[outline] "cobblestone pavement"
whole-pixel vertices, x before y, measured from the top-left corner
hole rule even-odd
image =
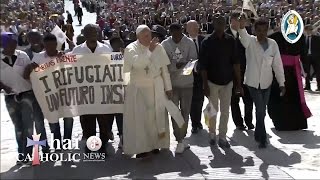
[[[189,132],[186,141],[190,143],[191,148],[181,155],[175,155],[174,151],[176,146],[176,143],[171,133],[171,145],[170,150],[164,151],[145,160],[139,160],[125,156],[118,149],[119,138],[116,136],[114,142],[109,142],[108,151],[108,156],[105,162],[47,162],[35,167],[15,166],[16,147],[14,128],[6,109],[3,94],[1,97],[1,179],[79,179],[118,179],[116,178],[159,179],[259,179],[263,178],[268,179],[320,179],[320,174],[320,94],[308,92],[306,94],[307,103],[311,109],[313,117],[308,120],[309,129],[304,131],[286,132],[277,132],[273,127],[272,121],[268,117],[266,120],[266,125],[270,140],[270,144],[267,149],[258,149],[253,137],[253,131],[244,132],[236,130],[232,121],[230,118],[228,136],[231,142],[231,149],[225,150],[218,147],[209,146],[207,128],[195,135],[190,134],[191,129],[189,124]],[[73,138],[81,138],[81,128],[78,117],[74,122]],[[90,14],[84,11],[83,24],[92,23],[95,18],[95,14]],[[66,1],[66,9],[73,13],[73,6],[71,1]],[[76,26],[75,33],[79,34],[82,27]],[[46,121],[46,129],[50,140],[49,128]],[[80,142],[80,147],[84,147],[84,142]],[[116,126],[114,125],[114,134],[116,134]]]

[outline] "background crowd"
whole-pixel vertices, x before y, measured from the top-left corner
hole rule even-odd
[[[214,31],[213,22],[213,18],[214,14],[219,13],[225,17],[227,25],[232,11],[242,11],[242,6],[243,2],[238,0],[227,1],[223,0],[190,0],[186,1],[174,0],[98,0],[81,0],[73,0],[75,12],[66,12],[67,16],[63,17],[64,11],[64,3],[57,0],[50,1],[44,0],[23,1],[7,0],[1,2],[1,19],[0,24],[2,33],[10,31],[19,35],[19,46],[27,46],[26,33],[32,29],[37,29],[43,33],[50,32],[57,24],[65,33],[67,28],[63,28],[63,25],[73,23],[72,15],[83,18],[82,8],[86,8],[88,12],[97,13],[97,20],[96,22],[99,26],[105,39],[109,39],[113,36],[118,36],[128,43],[136,40],[135,31],[139,24],[146,24],[151,28],[155,25],[159,25],[163,27],[154,27],[164,39],[168,34],[168,27],[173,23],[177,22],[185,25],[190,20],[196,20],[200,25],[200,34],[210,34]],[[320,35],[320,1],[316,0],[306,0],[296,1],[290,0],[286,1],[272,0],[260,0],[253,3],[259,17],[265,17],[269,19],[270,23],[270,34],[280,30],[282,17],[288,10],[297,10],[302,17],[306,25],[309,24],[314,26],[314,31]],[[253,13],[249,13],[247,25],[253,32],[253,24],[256,18]],[[69,39],[73,37],[73,33],[69,33]],[[80,18],[79,24],[82,23]]]

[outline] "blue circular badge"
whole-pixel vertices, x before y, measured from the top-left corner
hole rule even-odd
[[[283,17],[281,23],[281,31],[283,36],[286,40],[288,42],[292,44],[296,43],[301,37],[304,31],[304,26],[303,21],[301,17],[296,11],[292,10],[289,10]]]

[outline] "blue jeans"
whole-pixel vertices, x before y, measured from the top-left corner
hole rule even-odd
[[[20,95],[6,95],[5,97],[5,101],[7,109],[15,128],[16,142],[17,140],[18,149],[18,153],[24,154],[25,157],[28,153],[32,157],[32,146],[30,147],[26,147],[27,143],[27,137],[31,139],[32,139],[33,131],[33,119],[34,117],[33,106],[36,101],[35,97],[32,91],[27,91],[29,92],[25,92],[18,94]]]
[[[64,122],[64,134],[63,139],[67,139],[71,140],[72,135],[73,123],[73,118],[63,118]],[[62,143],[62,138],[60,129],[60,125],[59,122],[57,123],[49,123],[50,129],[54,136],[54,139],[59,139]],[[58,145],[54,144],[55,147],[54,148],[58,147],[56,146]]]
[[[255,136],[255,140],[261,143],[266,143],[267,141],[267,139],[265,125],[264,118],[265,120],[267,105],[269,100],[271,89],[271,87],[270,87],[266,89],[260,89],[253,88],[248,86],[250,94],[255,105],[256,109],[256,121]]]

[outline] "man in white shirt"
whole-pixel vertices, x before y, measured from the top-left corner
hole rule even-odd
[[[32,60],[34,64],[30,64],[26,69],[25,74],[26,75],[24,76],[28,78],[34,67],[35,67],[42,64],[47,63],[54,59],[58,56],[60,52],[56,50],[57,48],[57,39],[55,35],[51,34],[47,34],[43,39],[44,47],[44,51],[41,52],[36,54],[35,55]],[[64,123],[64,134],[63,139],[66,139],[71,140],[72,134],[73,122],[73,118],[71,117],[65,117],[64,119],[63,117]],[[54,139],[59,139],[63,143],[60,130],[60,126],[59,122],[57,123],[49,123],[50,129],[54,136]],[[59,144],[54,143],[54,148],[57,149],[57,147],[62,147],[62,144],[58,145]]]
[[[32,30],[28,32],[27,37],[28,42],[30,43],[30,47],[24,50],[24,52],[26,52],[32,62],[34,55],[35,55],[39,53],[43,50],[43,37],[40,33],[40,32],[35,29],[32,29]],[[34,117],[35,127],[37,134],[41,134],[40,140],[44,140],[47,139],[47,136],[44,123],[44,116],[39,104],[38,103],[36,100],[35,105],[33,108],[34,113]],[[47,145],[48,146],[42,147],[42,152],[45,152],[43,153],[50,152],[48,142]],[[30,78],[28,77],[24,77],[28,79]]]
[[[12,33],[7,32],[3,32],[1,35],[1,49],[4,48],[1,52],[1,63],[0,90],[3,89],[5,90],[5,101],[8,112],[13,123],[15,128],[15,132],[18,148],[18,152],[17,165],[21,165],[22,162],[26,163],[30,162],[27,155],[32,157],[32,147],[27,147],[27,137],[32,139],[33,131],[33,106],[36,100],[32,91],[32,87],[30,81],[23,79],[23,73],[26,66],[31,63],[31,62],[28,56],[24,51],[16,50],[17,44],[17,36]]]
[[[87,139],[91,136],[95,136],[96,134],[96,118],[97,120],[99,125],[100,131],[100,137],[102,141],[102,146],[100,150],[101,152],[105,153],[106,149],[106,145],[108,140],[108,136],[110,139],[110,135],[108,129],[108,124],[109,126],[108,120],[113,119],[113,115],[103,114],[92,114],[88,115],[84,115],[80,116],[80,120],[81,126],[83,130],[83,137]],[[107,54],[112,52],[112,50],[108,46],[103,44],[98,41],[98,35],[97,26],[93,24],[89,24],[84,27],[84,29],[83,34],[86,40],[87,41],[75,47],[71,53],[74,54],[78,55],[83,54],[92,54],[90,53],[99,54]],[[86,151],[89,152],[89,148],[88,150],[86,146]]]
[[[280,86],[282,96],[285,92],[285,79],[282,61],[277,43],[273,40],[267,37],[269,25],[268,21],[262,18],[257,20],[255,24],[255,31],[257,36],[249,35],[245,28],[245,18],[243,15],[240,20],[240,28],[238,31],[240,36],[240,40],[242,44],[246,49],[247,69],[246,67],[245,78],[244,83],[248,86],[250,94],[256,107],[256,119],[255,140],[260,143],[259,148],[266,148],[267,143],[267,139],[264,121],[266,114],[266,107],[268,103],[270,94],[271,86],[273,79],[273,71],[275,74],[275,76]]]

